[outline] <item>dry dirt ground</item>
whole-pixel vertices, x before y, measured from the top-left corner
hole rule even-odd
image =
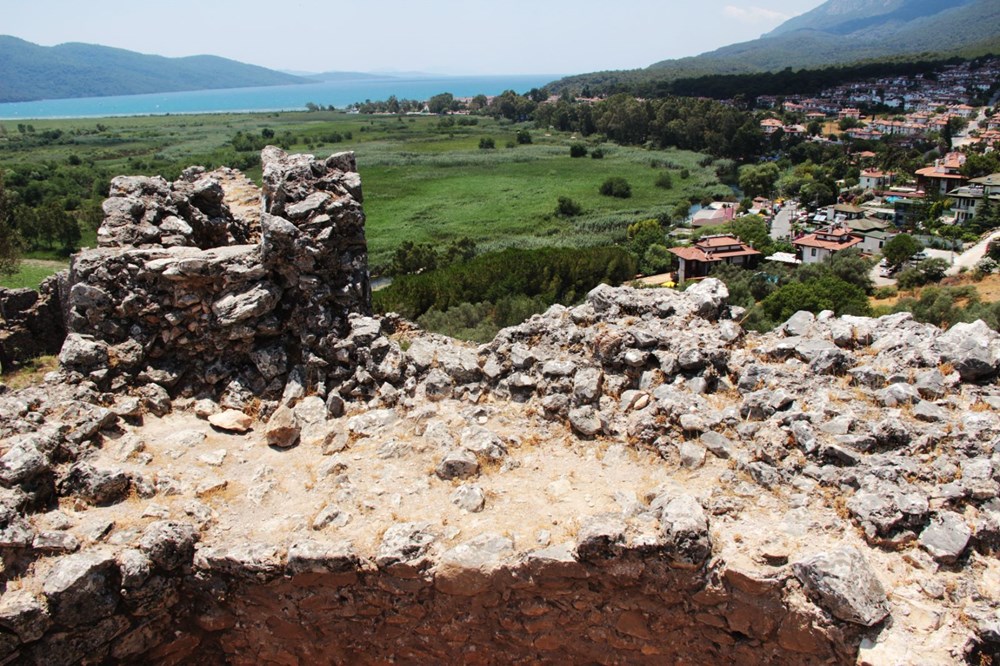
[[[326,445],[304,443],[284,451],[265,444],[262,423],[246,434],[223,433],[189,411],[177,410],[163,418],[147,417],[142,427],[128,427],[101,450],[95,464],[120,467],[143,476],[158,489],[148,500],[137,495],[118,505],[100,508],[65,500],[59,511],[70,516],[81,539],[113,522],[109,543],[130,544],[154,520],[173,519],[202,524],[202,543],[267,543],[282,549],[298,538],[351,544],[361,558],[373,558],[386,528],[400,522],[429,522],[443,551],[487,532],[512,538],[517,553],[574,541],[579,527],[590,516],[612,513],[636,521],[648,520],[648,502],[663,493],[693,495],[712,509],[711,530],[715,556],[725,561],[728,568],[766,575],[777,567],[822,549],[851,544],[864,549],[889,594],[894,622],[877,644],[863,645],[861,655],[869,663],[951,664],[950,649],[965,642],[960,609],[928,604],[928,595],[945,594],[945,590],[927,590],[930,560],[869,550],[849,519],[841,499],[805,478],[793,486],[764,490],[728,461],[709,456],[704,466],[692,470],[616,439],[580,440],[565,425],[540,418],[523,405],[485,400],[478,404],[450,399],[409,410],[376,412],[380,417],[362,424],[350,414],[327,425],[336,432]],[[484,464],[476,478],[444,481],[435,476],[436,465],[467,428],[486,428],[504,440],[509,454],[502,462]],[[984,595],[995,595],[1000,587],[1000,563],[973,555]],[[485,509],[470,514],[452,500],[462,484],[480,486],[485,496]],[[933,586],[952,575],[941,570]],[[913,636],[920,635],[919,654],[915,654]]]
[[[947,277],[938,284],[929,286],[960,286],[971,285],[975,286],[981,301],[985,303],[1000,301],[1000,274],[991,274],[986,276],[980,281],[976,281],[970,276]],[[900,290],[897,296],[884,299],[871,299],[872,307],[884,306],[893,307],[902,298],[919,297],[924,288],[919,288],[913,291],[905,290]]]

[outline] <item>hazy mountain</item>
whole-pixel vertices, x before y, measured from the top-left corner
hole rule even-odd
[[[869,60],[921,55],[980,55],[991,52],[1000,54],[1000,0],[830,0],[812,11],[791,19],[759,39],[732,45],[693,57],[657,62],[646,69],[620,72],[602,72],[565,79],[554,86],[606,85],[610,82],[625,83],[637,81],[666,80],[715,74],[734,74],[820,67]]]
[[[309,78],[326,82],[351,81],[376,80],[382,80],[396,78],[394,75],[378,73],[333,71],[307,75]]]
[[[800,16],[791,19],[764,37],[771,37],[805,29],[822,31],[831,34],[846,35],[859,32],[867,28],[884,29],[891,24],[902,25],[910,21],[933,16],[957,7],[971,4],[974,0],[841,0],[833,2],[828,2]]]
[[[675,63],[717,65],[727,70],[762,71],[838,64],[879,57],[926,53],[956,53],[971,45],[992,41],[1000,47],[1000,3],[996,0],[830,0],[812,11],[790,20],[758,40],[732,45],[688,59],[655,63],[650,69],[671,69]]]
[[[0,36],[0,102],[149,93],[307,83],[306,79],[219,57],[206,55],[180,58],[169,58],[95,45],[71,43],[50,47],[44,47],[10,36]]]

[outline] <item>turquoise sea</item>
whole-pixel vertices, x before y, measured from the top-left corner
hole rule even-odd
[[[394,94],[399,99],[425,100],[436,94],[448,92],[458,97],[468,97],[478,94],[495,95],[509,89],[522,93],[558,79],[560,75],[513,75],[507,76],[412,78],[391,78],[266,87],[242,88],[105,97],[50,100],[0,104],[0,119],[6,120],[227,112],[304,110],[307,103],[343,108],[353,103],[368,100],[383,100]]]

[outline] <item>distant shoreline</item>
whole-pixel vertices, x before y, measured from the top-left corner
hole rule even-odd
[[[394,78],[325,82],[244,88],[230,88],[103,97],[77,98],[4,103],[0,104],[0,121],[16,121],[207,114],[244,113],[268,113],[304,110],[309,101],[323,107],[333,106],[339,109],[364,100],[383,100],[393,95],[401,99],[425,100],[441,92],[449,92],[458,97],[473,96],[477,94],[495,95],[509,89],[522,93],[533,88],[540,88],[557,79],[560,75],[510,75],[512,76]]]

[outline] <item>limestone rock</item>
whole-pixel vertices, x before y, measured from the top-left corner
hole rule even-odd
[[[94,503],[100,505],[114,504],[125,499],[131,489],[131,479],[125,472],[119,469],[111,469],[97,468],[85,462],[77,462],[72,465],[67,474],[59,483],[60,492],[64,494],[74,494]]]
[[[672,564],[684,568],[698,567],[711,555],[712,549],[708,519],[700,502],[692,496],[683,495],[672,499],[662,498],[656,502],[663,507],[660,512],[660,524],[665,551]]]
[[[238,433],[246,433],[251,429],[253,422],[253,418],[238,410],[229,409],[222,412],[210,415],[207,419],[212,426],[224,431]]]
[[[145,554],[151,561],[164,570],[170,571],[190,563],[193,557],[194,549],[197,538],[197,533],[193,525],[166,521],[157,521],[149,525],[144,532],[138,544],[139,550]]]
[[[435,574],[435,586],[437,590],[446,594],[471,597],[489,589],[489,576],[514,550],[513,541],[506,537],[492,534],[487,534],[475,538],[443,553]]]
[[[500,437],[488,429],[478,426],[471,426],[462,430],[459,440],[461,447],[477,455],[490,460],[502,460],[507,454],[506,445]]]
[[[460,479],[468,478],[476,475],[479,471],[479,464],[475,455],[467,449],[455,449],[446,453],[436,469],[437,476],[443,480]]]
[[[34,443],[27,439],[23,439],[12,444],[0,458],[0,484],[7,486],[18,484],[29,480],[51,469],[47,457],[38,450]]]
[[[249,542],[225,544],[215,547],[201,547],[197,549],[194,559],[194,565],[196,569],[230,574],[242,579],[269,580],[281,574],[284,566],[278,549],[274,544]]]
[[[356,570],[359,564],[358,557],[350,544],[345,542],[323,543],[305,539],[301,539],[294,542],[289,546],[286,567],[286,573],[292,576],[300,574],[319,573],[330,573],[334,574],[348,572]]]
[[[67,336],[59,355],[60,363],[65,366],[87,372],[107,366],[109,358],[108,353],[108,345],[104,341],[96,340],[93,336],[73,333]]]
[[[292,409],[284,405],[280,405],[271,416],[265,425],[264,434],[269,445],[281,448],[290,448],[298,443],[301,432],[301,428]]]
[[[602,515],[589,518],[584,521],[577,535],[576,554],[581,561],[591,561],[611,558],[619,554],[625,545],[625,535],[626,527],[625,523],[620,517],[613,515]]]
[[[409,564],[417,561],[424,557],[435,538],[428,523],[411,523],[393,524],[385,533],[376,555],[375,562],[381,568],[388,568],[398,564]]]
[[[475,485],[463,484],[452,494],[452,502],[457,505],[461,509],[470,513],[479,513],[484,509],[485,503],[485,494],[481,487]]]
[[[792,569],[798,579],[823,607],[840,619],[865,626],[873,626],[889,615],[889,606],[885,591],[866,559],[856,548],[843,547],[836,550],[820,553],[793,564]]]
[[[584,437],[592,437],[600,433],[604,430],[605,426],[600,414],[590,405],[584,405],[584,406],[569,410],[569,421],[574,431]]]
[[[90,624],[113,613],[119,601],[118,590],[118,568],[113,556],[106,553],[88,551],[60,558],[44,580],[43,591],[55,622],[68,627]]]
[[[1000,334],[992,330],[981,320],[971,323],[957,323],[937,339],[935,345],[940,352],[942,361],[951,363],[964,381],[975,381],[995,375],[1000,365]]]
[[[35,641],[42,637],[52,624],[48,609],[44,603],[31,594],[24,590],[8,590],[0,599],[0,626],[16,633],[21,642],[27,643]]]
[[[117,559],[121,576],[121,583],[124,590],[136,589],[142,586],[150,577],[153,565],[152,561],[142,551],[135,549],[128,549],[119,553]]]
[[[941,512],[934,517],[931,522],[921,533],[919,539],[920,546],[933,556],[935,560],[944,564],[952,564],[960,557],[965,550],[972,536],[972,532],[961,515],[953,512]]]

